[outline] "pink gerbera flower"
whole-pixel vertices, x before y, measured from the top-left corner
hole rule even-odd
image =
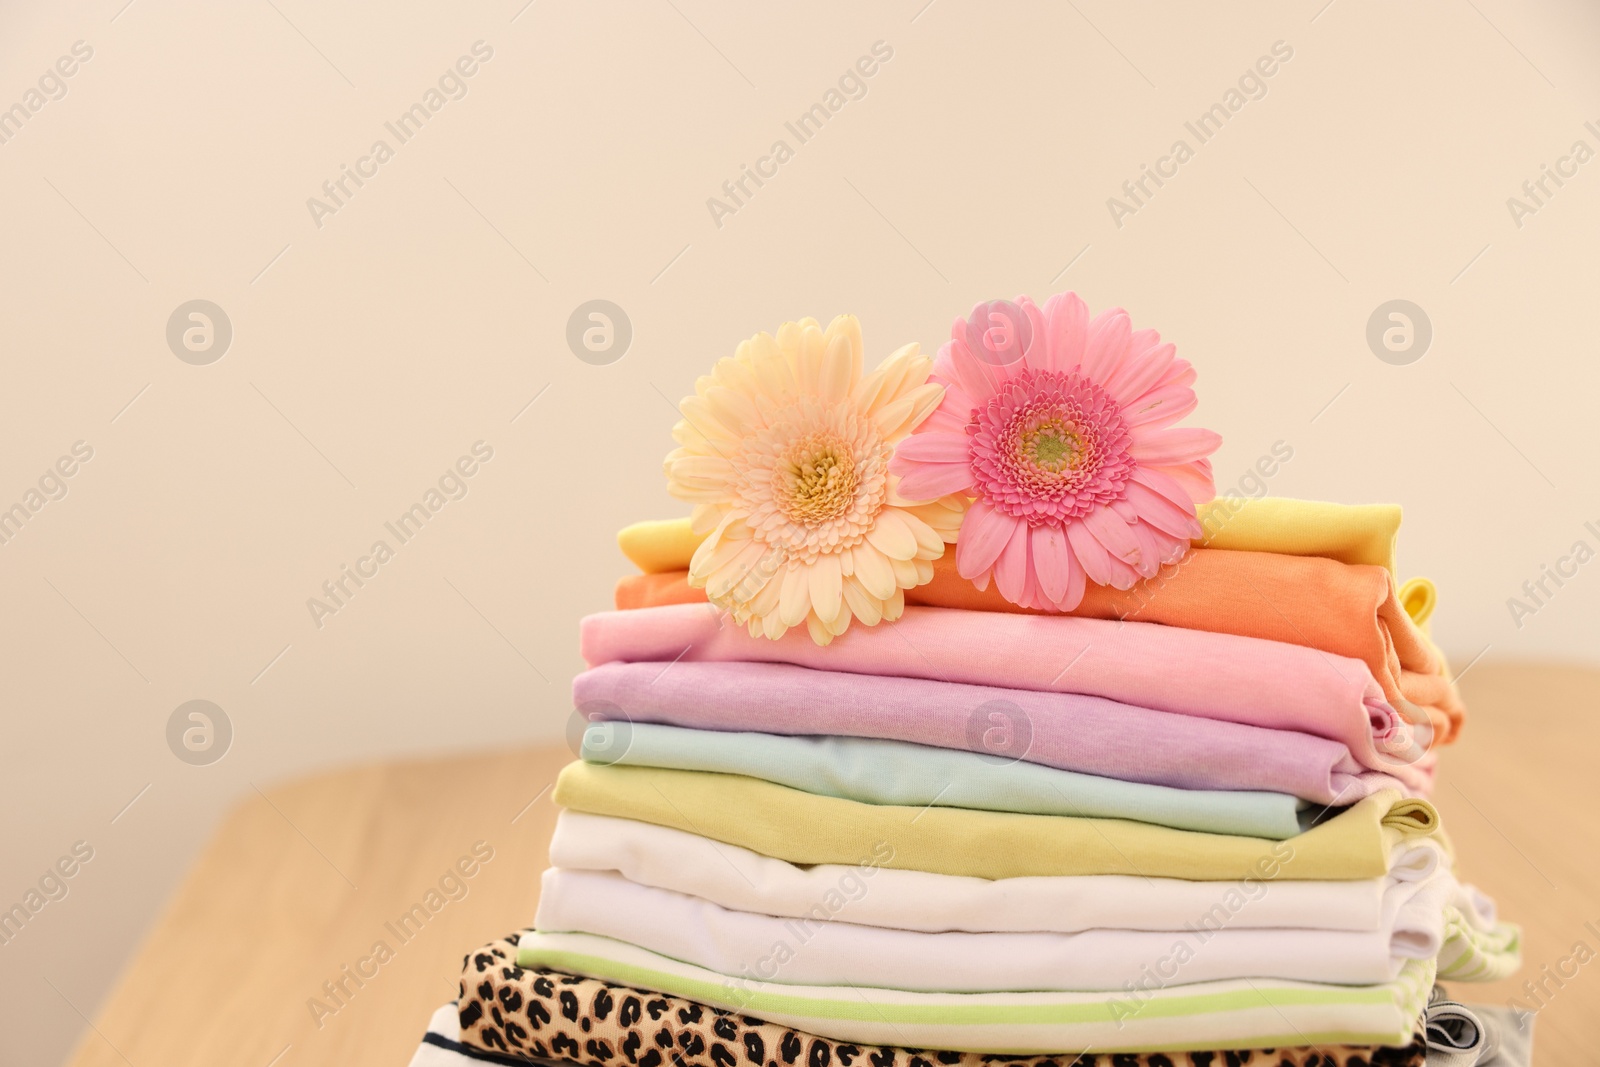
[[[1209,456],[1221,443],[1213,431],[1172,426],[1195,408],[1194,369],[1152,330],[1132,331],[1126,311],[1114,307],[1091,320],[1081,298],[1068,292],[1051,298],[1042,311],[1028,298],[979,304],[968,319],[957,320],[934,365],[933,378],[946,386],[945,397],[933,415],[898,447],[890,468],[907,498],[933,499],[956,493],[971,499],[955,544],[957,572],[984,590],[992,577],[1003,597],[1019,606],[1067,611],[1079,605],[1088,581],[1124,590],[1181,557],[1201,531],[1195,508],[1215,495]]]

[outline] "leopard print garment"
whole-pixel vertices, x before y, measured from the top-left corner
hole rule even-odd
[[[867,1046],[835,1041],[681,999],[558,972],[526,970],[514,964],[518,934],[492,943],[465,958],[459,998],[460,1042],[475,1050],[532,1061],[568,1061],[592,1067],[871,1067],[1242,1067],[1425,1067],[1425,1047],[1420,1035],[1406,1048],[1343,1046],[1217,1052],[1092,1054],[1056,1056],[1012,1056]]]

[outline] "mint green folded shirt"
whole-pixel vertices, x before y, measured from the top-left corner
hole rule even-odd
[[[971,751],[954,750],[890,740],[848,737],[779,736],[761,733],[709,731],[645,723],[607,722],[591,724],[583,735],[582,758],[588,762],[735,774],[764,780],[813,794],[877,805],[932,806],[1033,814],[1127,819],[1185,830],[1282,840],[1300,833],[1313,812],[1295,796],[1273,792],[1187,790],[1078,773]]]

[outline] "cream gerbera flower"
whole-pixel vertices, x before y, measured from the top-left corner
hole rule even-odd
[[[688,580],[753,634],[774,638],[804,621],[816,643],[827,644],[857,617],[866,625],[898,618],[904,607],[903,590],[931,581],[934,561],[955,538],[966,502],[954,497],[927,502],[902,499],[888,465],[895,447],[939,405],[945,389],[927,381],[933,363],[913,343],[893,353],[872,373],[863,378],[860,327],[854,316],[839,316],[824,330],[810,317],[752,337],[696,382],[696,394],[683,399],[673,435],[679,445],[664,462],[671,493],[694,504],[693,529],[708,535],[693,556]]]

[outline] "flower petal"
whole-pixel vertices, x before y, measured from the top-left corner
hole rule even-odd
[[[766,616],[777,612],[780,604],[783,581],[778,576],[771,576],[754,597],[747,600],[744,606],[753,616]]]
[[[902,477],[896,489],[899,495],[909,501],[931,501],[944,496],[966,491],[973,484],[970,468],[964,463],[931,463],[920,465]]]
[[[846,578],[842,585],[842,594],[848,611],[861,620],[864,625],[875,626],[882,618],[882,599],[870,595],[855,578]]]
[[[1131,481],[1125,488],[1125,499],[1137,509],[1140,519],[1171,537],[1180,538],[1186,541],[1200,536],[1202,530],[1193,510],[1181,508],[1161,494],[1137,481]]]
[[[746,601],[770,581],[771,571],[761,565],[768,546],[754,540],[740,541],[725,541],[704,571],[707,594],[712,601],[724,598],[737,589],[744,593],[739,598]]]
[[[1029,325],[1028,345],[1023,357],[1027,365],[1036,368],[1042,366],[1048,346],[1045,334],[1046,328],[1046,321],[1043,313],[1027,295],[1017,297],[1015,302],[1022,310],[1027,318]]]
[[[1024,308],[1010,301],[993,300],[978,303],[953,337],[964,340],[967,350],[987,365],[997,369],[1021,363],[1035,338],[1035,320],[1029,316]]]
[[[985,405],[994,397],[999,383],[1003,378],[993,372],[998,369],[980,359],[972,353],[963,339],[956,337],[942,347],[934,369],[936,374],[945,369],[945,375],[959,384],[975,408]],[[964,320],[957,320],[957,329],[964,329]]]
[[[801,392],[814,395],[818,392],[825,349],[824,335],[814,320],[801,320],[793,335],[792,346],[784,344],[783,330],[779,335],[779,343],[791,354],[798,388]]]
[[[859,354],[851,350],[849,335],[841,334],[832,338],[826,347],[819,379],[818,394],[823,401],[833,404],[841,403],[848,398],[855,383],[855,378],[859,373]]]
[[[810,598],[812,609],[825,624],[832,624],[842,607],[842,577],[837,555],[830,553],[820,555],[807,567]]]
[[[1085,594],[1087,582],[1087,575],[1069,540],[1067,545],[1070,568],[1067,589],[1055,606],[1060,611],[1070,611],[1079,606]]]
[[[705,406],[717,422],[739,437],[747,435],[764,425],[764,416],[747,394],[740,390],[720,385],[707,388],[703,396]]]
[[[779,639],[790,627],[782,621],[781,615],[777,612],[772,612],[758,618],[752,616],[751,623],[751,636],[757,636],[759,623],[759,634],[771,640]]]
[[[1163,428],[1179,421],[1198,406],[1198,398],[1189,384],[1170,384],[1147,393],[1139,399],[1137,408],[1123,408],[1123,419],[1131,430]]]
[[[1021,593],[1015,602],[1020,606],[1035,609],[1040,609],[1048,606],[1038,587],[1037,575],[1032,563],[1031,536],[1028,540],[1028,559],[1024,573],[1024,583]]]
[[[1034,359],[1033,365],[1041,369],[1065,373],[1078,366],[1082,359],[1087,336],[1089,317],[1088,308],[1074,291],[1053,296],[1047,302],[1044,309],[1046,343],[1043,360]]]
[[[1171,547],[1175,542],[1187,545],[1187,539],[1176,539],[1162,532],[1149,523],[1138,521],[1131,524],[1128,528],[1140,545],[1139,557],[1131,564],[1142,578],[1152,578],[1171,554]]]
[[[1130,530],[1126,521],[1109,507],[1102,506],[1091,509],[1079,520],[1112,555],[1126,562],[1137,564],[1141,545]]]
[[[1034,571],[1037,577],[1039,591],[1052,605],[1060,603],[1065,597],[1074,561],[1066,535],[1060,526],[1045,524],[1031,528],[1031,548]]]
[[[783,577],[778,616],[785,626],[796,626],[810,614],[809,581],[806,567],[792,562]]]
[[[864,543],[856,545],[852,552],[852,564],[854,580],[858,581],[867,593],[879,600],[883,600],[892,594],[896,587],[894,570],[889,560],[869,544]]]
[[[719,421],[704,397],[697,394],[683,398],[679,406],[683,419],[678,425],[690,430],[696,440],[720,443],[738,441],[738,435]],[[681,445],[691,443],[678,438],[675,431],[674,435]]]
[[[1144,575],[1135,567],[1113,556],[1108,556],[1108,564],[1111,574],[1108,584],[1113,588],[1124,591],[1132,588]]]
[[[1179,484],[1190,497],[1196,507],[1200,504],[1214,499],[1216,495],[1215,484],[1210,459],[1205,459],[1189,463],[1146,468],[1162,472]]]
[[[1113,308],[1100,313],[1088,326],[1084,356],[1081,362],[1081,372],[1092,381],[1099,383],[1114,369],[1127,350],[1131,334],[1131,325],[1127,312],[1120,308]]]
[[[917,561],[913,559],[891,559],[889,561],[895,573],[897,592],[917,586],[921,577],[917,565]]]
[[[796,390],[793,372],[773,336],[764,332],[754,336],[740,347],[740,356],[751,363],[754,377],[762,394],[767,396],[782,397],[793,395]]]
[[[1161,381],[1176,359],[1174,345],[1168,343],[1156,347],[1142,354],[1133,356],[1113,373],[1101,384],[1117,403],[1124,408],[1132,406],[1148,391]]]
[[[1136,461],[1156,466],[1179,464],[1201,459],[1213,453],[1221,444],[1221,437],[1211,430],[1194,427],[1170,427],[1136,434],[1128,452]]]
[[[910,560],[918,553],[917,537],[899,511],[891,508],[886,508],[878,514],[872,526],[866,533],[867,542],[892,560]]]
[[[701,486],[710,485],[725,485],[737,476],[733,466],[724,458],[717,456],[683,456],[671,461],[670,478]]]
[[[859,319],[853,314],[840,314],[832,320],[824,332],[825,341],[829,343],[842,337],[848,349],[853,355],[853,365],[852,382],[860,379],[862,370],[861,363],[861,355],[864,350]]]
[[[940,404],[918,428],[923,432],[943,432],[965,436],[966,427],[971,420],[972,408],[960,388],[945,381],[946,394]]]
[[[956,542],[961,522],[969,504],[964,497],[946,495],[923,503],[900,502],[890,501],[894,506],[919,519],[937,533],[945,546]]]
[[[1160,495],[1181,510],[1185,511],[1191,515],[1195,513],[1196,505],[1186,488],[1165,469],[1140,465],[1135,468],[1131,476],[1132,481],[1149,489]]]
[[[874,370],[861,379],[853,391],[852,398],[858,408],[869,415],[880,406],[897,398],[906,383],[922,384],[931,370],[933,361],[920,353],[919,346],[913,342],[893,352]]]
[[[958,575],[970,581],[988,573],[1004,549],[1019,521],[980,500],[974,502],[963,519],[956,545],[956,560]]]
[[[910,468],[911,463],[965,463],[969,456],[969,440],[966,435],[931,431],[926,431],[909,436],[897,445],[890,469],[897,473]]]
[[[996,586],[1001,595],[1013,603],[1019,603],[1024,595],[1029,565],[1029,529],[1027,525],[1019,522],[1014,527],[1011,535],[995,564],[994,570]]]
[[[881,434],[888,440],[895,440],[909,433],[936,409],[943,397],[943,387],[930,381],[907,392],[894,402],[878,409],[873,416]]]
[[[1099,585],[1109,585],[1114,574],[1111,554],[1082,522],[1071,522],[1065,528],[1069,542],[1077,559],[1084,569],[1087,579]]]
[[[926,559],[935,559],[943,554],[945,543],[940,533],[909,510],[894,508],[893,511],[912,533],[919,547],[915,558]],[[884,514],[889,513],[891,509],[886,508]]]

